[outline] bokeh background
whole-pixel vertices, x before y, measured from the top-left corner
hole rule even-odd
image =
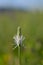
[[[43,0],[0,0],[0,65],[39,65],[43,65]],[[12,44],[14,44],[13,36],[16,34],[17,30],[17,27],[20,26],[22,30],[22,33],[25,37],[26,38],[23,42],[23,44],[24,44],[26,48],[24,49],[22,49],[21,54],[21,64],[19,62],[18,53],[18,49],[17,47],[14,51],[12,48],[13,48]]]

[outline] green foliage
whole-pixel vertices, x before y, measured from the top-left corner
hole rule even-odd
[[[16,51],[14,51],[12,50],[13,46],[10,45],[14,43],[13,38],[13,37],[16,33],[16,30],[18,26],[21,26],[22,30],[22,34],[26,37],[25,41],[23,42],[26,47],[22,52],[21,55],[21,61],[22,65],[43,65],[43,42],[42,42],[43,40],[43,13],[35,13],[21,12],[14,12],[8,13],[10,12],[4,12],[6,13],[1,14],[3,13],[0,13],[0,65],[14,65],[15,64],[16,65],[18,62],[18,65],[19,65],[18,61],[17,52],[17,48]],[[42,41],[37,41],[38,39],[42,40]]]

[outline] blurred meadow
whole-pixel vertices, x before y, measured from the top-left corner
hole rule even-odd
[[[26,49],[22,50],[21,53],[21,65],[43,65],[43,12],[40,12],[42,13],[35,11],[37,12],[32,13],[34,12],[30,12],[16,11],[10,11],[12,12],[8,11],[10,12],[0,12],[0,65],[19,65],[18,58],[19,60],[18,56],[17,47],[14,51],[12,48],[13,48],[12,44],[14,44],[13,36],[15,35],[17,31],[17,27],[20,26],[22,30],[22,33],[25,37],[26,38],[23,43],[26,47]]]

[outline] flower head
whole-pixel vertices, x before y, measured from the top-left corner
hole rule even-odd
[[[16,47],[15,48],[20,45],[22,45],[22,43],[25,38],[21,33],[21,28],[19,27],[17,28],[17,32],[16,36],[13,37],[15,44],[16,42]]]

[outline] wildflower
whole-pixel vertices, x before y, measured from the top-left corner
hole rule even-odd
[[[13,37],[14,41],[16,44],[16,45],[14,49],[18,46],[18,47],[21,46],[22,46],[22,42],[23,42],[25,38],[21,33],[21,28],[19,26],[17,29],[17,34]]]

